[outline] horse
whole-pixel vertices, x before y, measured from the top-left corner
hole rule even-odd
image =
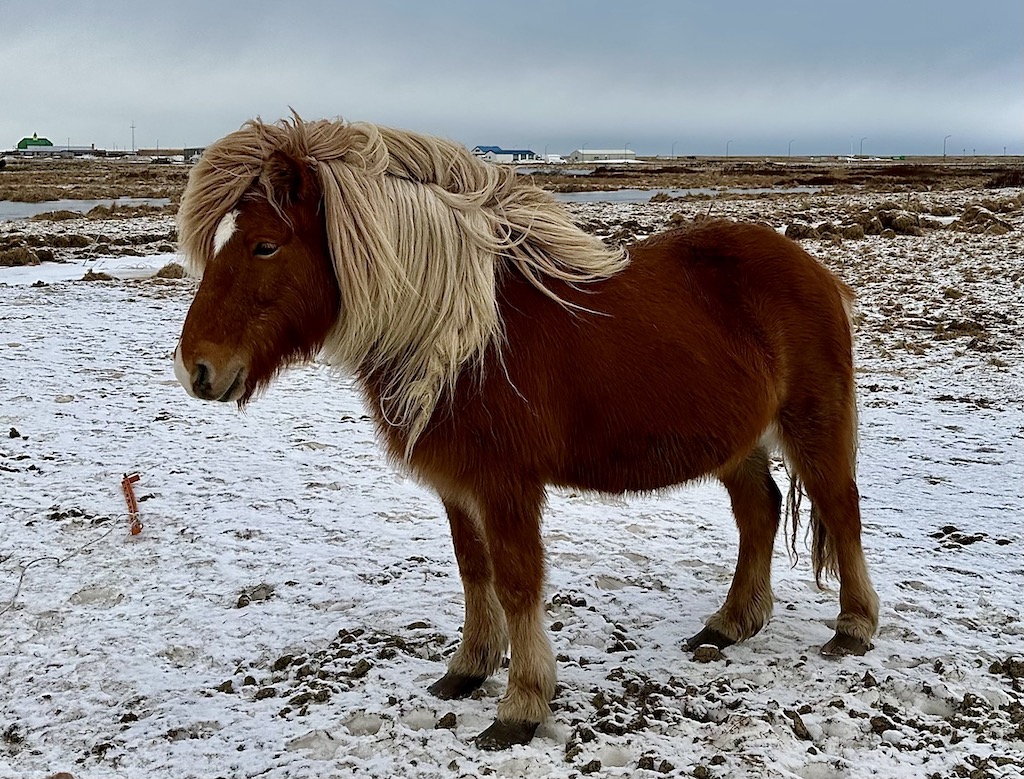
[[[707,477],[718,478],[728,492],[739,533],[738,565],[723,605],[684,646],[728,646],[757,634],[772,613],[771,557],[784,499],[770,472],[770,452],[781,451],[790,473],[789,505],[809,497],[812,564],[820,587],[823,574],[838,576],[840,612],[824,655],[864,654],[878,626],[878,601],[864,557],[856,471],[857,417],[852,349],[852,291],[798,245],[767,226],[709,219],[657,234],[620,251],[581,231],[553,196],[447,140],[363,122],[292,117],[275,123],[253,120],[210,146],[190,173],[178,216],[180,249],[200,282],[175,350],[175,375],[193,397],[245,405],[287,367],[319,357],[355,377],[388,457],[438,494],[447,515],[464,594],[465,621],[461,643],[429,692],[442,699],[466,698],[498,669],[510,649],[507,687],[494,720],[475,740],[483,750],[528,743],[549,714],[556,681],[555,659],[543,625],[542,594],[546,574],[540,522],[549,486],[622,495],[651,492]]]

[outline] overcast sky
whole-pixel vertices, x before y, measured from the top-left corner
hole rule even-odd
[[[344,116],[442,135],[466,143],[566,153],[575,148],[631,148],[642,154],[685,154],[786,154],[792,141],[792,154],[941,154],[945,135],[950,154],[1024,154],[1024,0],[685,0],[472,2],[468,0],[274,1],[221,2],[217,0],[62,2],[0,0],[0,150],[35,132],[59,144],[130,147],[134,122],[136,147],[206,145],[255,115],[277,120],[293,107],[305,118]]]

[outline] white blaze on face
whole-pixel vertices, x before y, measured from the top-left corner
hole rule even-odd
[[[191,377],[184,364],[181,352],[180,342],[175,351],[174,368],[174,372],[175,376],[190,396],[197,397],[192,388]]]
[[[214,239],[214,255],[216,256],[230,240],[236,229],[236,222],[238,214],[238,210],[232,210],[223,217],[216,228]]]

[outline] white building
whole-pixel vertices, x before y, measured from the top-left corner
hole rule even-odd
[[[617,162],[636,161],[636,155],[634,151],[627,149],[622,148],[618,149],[606,150],[598,149],[583,149],[575,150],[566,157],[567,161],[574,163],[593,162]]]

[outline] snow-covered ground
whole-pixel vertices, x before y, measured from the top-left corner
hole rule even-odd
[[[462,615],[461,590],[439,501],[385,462],[351,382],[318,365],[290,372],[246,411],[190,400],[172,376],[171,354],[195,284],[144,278],[174,255],[89,259],[90,267],[124,279],[82,283],[83,263],[0,270],[0,777],[157,777],[658,777],[1021,777],[1024,770],[1024,211],[1001,215],[1014,228],[1004,236],[935,229],[922,235],[805,244],[859,291],[860,476],[868,557],[883,606],[876,648],[864,658],[825,659],[816,654],[838,609],[835,591],[817,591],[806,555],[792,568],[780,539],[776,551],[774,619],[758,636],[706,663],[679,646],[725,598],[737,539],[723,490],[708,483],[657,496],[622,500],[556,491],[546,514],[551,635],[561,674],[554,715],[531,745],[496,754],[478,752],[470,739],[489,723],[505,682],[501,673],[475,699],[444,703],[425,693],[456,645]],[[781,229],[799,207],[811,222],[834,219],[851,198],[814,196],[797,208],[792,197],[723,201],[714,214],[765,220]],[[707,204],[581,205],[580,219],[635,220],[644,233],[677,212],[703,213]],[[144,531],[131,537],[119,482],[136,470]],[[932,197],[959,212],[971,198],[957,193]]]

